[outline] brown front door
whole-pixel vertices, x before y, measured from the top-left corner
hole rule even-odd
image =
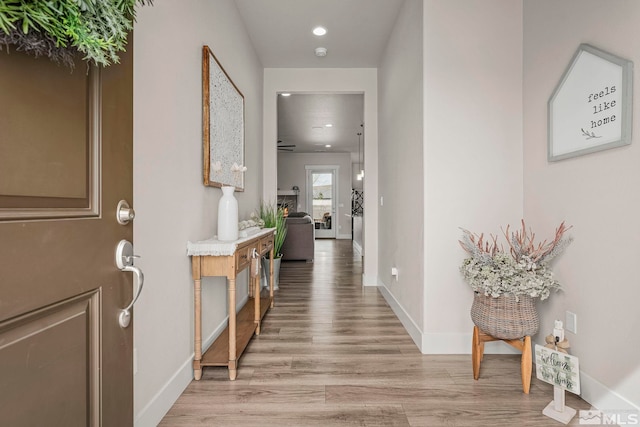
[[[73,72],[44,58],[35,59],[15,51],[0,50],[0,426],[125,426],[133,424],[132,371],[133,326],[121,327],[118,321],[119,310],[128,305],[132,297],[132,273],[120,271],[115,264],[115,249],[121,239],[132,240],[132,224],[120,225],[116,220],[116,206],[122,198],[132,204],[132,51],[124,54],[119,64],[101,70],[89,69],[79,62]]]

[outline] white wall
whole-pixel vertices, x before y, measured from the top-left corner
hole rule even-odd
[[[640,39],[638,29],[640,18],[640,3],[632,0],[613,0],[605,2],[594,0],[525,0],[524,5],[524,180],[525,214],[531,226],[547,235],[563,220],[574,226],[571,232],[575,239],[555,264],[554,270],[565,290],[541,305],[541,331],[536,340],[540,343],[555,319],[564,320],[566,309],[577,314],[578,334],[567,333],[573,355],[579,356],[584,397],[598,408],[618,410],[630,407],[640,408],[640,359],[635,352],[640,346],[638,304],[640,297],[640,288],[634,266],[640,257],[640,234],[635,226],[640,210],[640,193],[636,190],[640,182],[640,142],[635,128],[632,145],[553,163],[547,163],[547,102],[580,43],[588,43],[634,62],[640,65]],[[636,72],[633,114],[634,125],[640,122],[640,93]]]
[[[384,201],[383,205],[378,207],[379,215],[378,275],[383,285],[382,292],[415,341],[420,347],[424,315],[424,269],[423,265],[424,251],[424,225],[422,219],[424,215],[423,158],[423,86],[422,63],[422,0],[407,0],[400,11],[390,39],[383,56],[379,70],[379,183],[379,195]],[[391,276],[391,267],[397,267],[399,272],[397,280]],[[364,179],[373,179],[367,172]],[[369,211],[365,209],[365,215],[369,216]]]
[[[186,243],[211,237],[216,233],[217,205],[222,191],[202,185],[202,146],[201,51],[204,44],[209,46],[245,97],[245,136],[246,192],[237,194],[241,219],[248,218],[249,212],[257,207],[262,191],[262,69],[232,0],[191,0],[187,8],[180,2],[154,2],[154,6],[140,8],[135,30],[134,45],[134,206],[137,213],[134,225],[135,252],[143,257],[137,261],[145,273],[145,287],[135,307],[134,344],[137,354],[137,372],[134,383],[136,426],[155,426],[192,378],[193,336],[193,289],[189,259],[186,255]],[[226,319],[226,286],[223,278],[203,279],[203,339],[211,341],[212,335]],[[246,290],[240,285],[239,301],[246,297]],[[238,283],[246,283],[246,274]]]
[[[312,209],[307,206],[306,177],[305,165],[334,165],[339,166],[337,181],[339,194],[336,209],[336,217],[332,221],[339,226],[336,232],[336,238],[351,239],[351,218],[346,215],[351,213],[351,162],[349,153],[278,153],[278,188],[285,190],[291,189],[295,184],[300,188],[298,203],[303,211],[312,214]]]
[[[461,227],[477,232],[498,234],[502,225],[519,223],[523,213],[522,88],[522,3],[510,0],[461,0],[454,2],[426,0],[424,4],[424,61],[423,65],[424,87],[424,241],[424,314],[422,351],[426,353],[469,353],[472,325],[469,314],[473,297],[469,286],[464,282],[458,269],[465,255],[458,242]]]
[[[263,106],[264,116],[263,139],[263,167],[264,171],[263,196],[264,200],[275,200],[277,184],[277,152],[276,148],[277,132],[277,94],[281,92],[332,93],[364,93],[364,118],[366,141],[364,145],[366,170],[364,189],[366,195],[365,200],[364,245],[366,253],[377,253],[378,241],[378,213],[377,209],[378,191],[378,151],[378,114],[377,69],[333,69],[329,68],[315,69],[296,68],[286,69],[266,68],[264,72],[264,87]],[[377,286],[378,282],[377,273],[377,257],[365,257],[364,264],[363,284]],[[372,175],[373,179],[366,178]]]

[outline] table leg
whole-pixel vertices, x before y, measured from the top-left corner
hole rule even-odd
[[[254,321],[256,324],[256,335],[260,335],[261,329],[261,310],[260,287],[260,275],[253,279],[255,297],[254,302]]]
[[[237,358],[236,351],[236,282],[235,277],[227,277],[229,283],[228,290],[228,299],[229,321],[229,376],[231,380],[235,380],[237,374],[236,367]]]
[[[472,358],[473,376],[476,381],[479,377],[480,361],[481,363],[482,355],[481,344],[479,336],[479,329],[475,325],[473,330],[472,347]]]
[[[270,304],[272,309],[274,306],[274,249],[272,248],[269,254],[270,259],[269,286]]]
[[[201,326],[201,280],[197,278],[194,282],[194,305],[195,303],[194,311],[195,315],[194,330],[194,369],[194,376],[195,380],[200,380],[202,375],[202,367],[199,365],[202,358],[202,349]]]
[[[532,368],[531,340],[531,336],[525,336],[523,342],[522,354],[521,361],[521,375],[522,379],[523,391],[525,394],[529,394],[530,388]]]

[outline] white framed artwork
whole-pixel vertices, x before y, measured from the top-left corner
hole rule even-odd
[[[548,102],[548,160],[552,162],[616,147],[631,144],[632,117],[633,63],[587,44],[581,44]]]

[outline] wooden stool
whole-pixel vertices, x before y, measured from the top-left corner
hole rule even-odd
[[[494,337],[483,332],[476,326],[474,326],[473,335],[472,352],[473,375],[475,380],[479,380],[480,366],[484,352],[484,343],[492,341],[503,341],[522,352],[521,363],[521,375],[523,390],[524,394],[529,394],[532,368],[531,347],[531,336],[526,336],[520,339],[502,339]]]

